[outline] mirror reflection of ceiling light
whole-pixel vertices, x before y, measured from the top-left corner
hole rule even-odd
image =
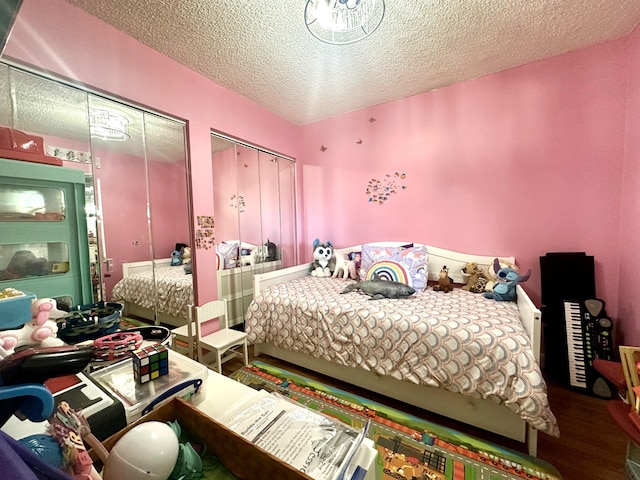
[[[311,34],[323,42],[333,44],[350,44],[363,39],[370,35],[378,28],[384,16],[385,8],[384,0],[307,0],[305,8],[305,23]]]
[[[128,129],[129,119],[120,113],[106,109],[96,108],[90,109],[90,131],[92,137],[110,141],[124,141],[129,139]]]

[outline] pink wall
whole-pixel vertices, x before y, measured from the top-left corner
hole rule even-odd
[[[640,155],[640,27],[627,39],[628,80],[629,78],[625,147],[626,149],[622,190],[623,194],[622,217],[622,232],[620,244],[620,274],[618,286],[619,291],[618,298],[619,306],[618,310],[619,324],[617,339],[623,345],[640,345],[640,297],[636,281],[637,275],[640,270],[640,217]]]
[[[288,155],[297,158],[297,127],[265,110],[246,99],[212,82],[61,0],[24,0],[3,56],[89,86],[188,121],[188,135],[194,215],[213,215],[212,169],[210,149],[210,131],[214,129]],[[216,297],[215,254],[214,249],[194,251],[199,303]]]
[[[539,257],[550,251],[584,251],[595,256],[597,290],[627,343],[640,343],[640,329],[633,318],[639,309],[632,281],[640,260],[627,253],[640,243],[640,221],[637,217],[640,143],[640,34],[485,77],[298,128],[153,51],[60,0],[25,0],[4,55],[188,120],[195,215],[210,215],[213,211],[209,131],[213,128],[299,159],[301,260],[309,259],[313,239],[331,240],[339,246],[378,240],[413,240],[473,253],[516,255],[521,267],[534,272],[526,287],[538,303],[540,290]],[[212,268],[198,268],[199,300],[215,297],[215,275]],[[369,202],[366,187],[371,182],[394,191],[382,204]],[[196,252],[196,264],[214,265],[214,250]]]
[[[149,195],[154,255],[154,258],[167,258],[175,248],[176,243],[183,243],[192,247],[189,232],[189,221],[188,214],[189,210],[186,177],[186,169],[184,163],[149,160],[148,164],[149,180]],[[140,188],[136,183],[137,179],[132,179],[134,181],[130,188]]]
[[[521,268],[534,270],[526,286],[535,302],[540,302],[539,256],[551,251],[585,251],[596,258],[597,295],[606,300],[609,314],[616,317],[619,262],[626,89],[626,54],[624,41],[608,43],[306,126],[302,130],[302,233],[302,258],[310,259],[312,239],[330,240],[339,247],[370,241],[397,240],[421,242],[470,253],[515,255]],[[373,179],[395,191],[382,204],[370,202],[366,190]]]

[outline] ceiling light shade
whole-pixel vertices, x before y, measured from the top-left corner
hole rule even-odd
[[[95,108],[90,110],[90,132],[92,137],[104,140],[119,141],[124,141],[129,139],[128,129],[129,119],[120,113],[104,109]]]
[[[323,42],[334,44],[350,44],[363,39],[370,35],[378,28],[384,16],[385,9],[384,0],[307,0],[305,8],[305,22],[310,33]]]

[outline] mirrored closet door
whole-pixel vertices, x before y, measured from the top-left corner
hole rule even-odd
[[[66,270],[59,265],[80,263],[87,266],[88,275],[81,274],[77,281],[91,284],[87,291],[61,292],[55,297],[71,306],[113,300],[125,303],[127,313],[157,323],[180,324],[186,320],[187,305],[193,302],[193,287],[191,277],[181,265],[169,270],[175,245],[189,245],[191,237],[190,203],[188,191],[185,123],[181,121],[41,76],[14,65],[0,63],[0,157],[27,171],[48,162],[56,172],[81,171],[84,176],[84,196],[77,202],[87,223],[82,230],[86,251],[75,261],[65,262],[51,245],[42,246],[36,237],[34,245],[0,240],[0,290],[17,282],[11,278],[12,259],[24,256],[23,251],[47,264],[46,269],[55,265],[61,275],[72,275],[75,269]],[[178,301],[168,290],[173,287],[160,288],[160,279],[169,274],[173,285],[180,283],[186,297]],[[9,194],[0,188],[0,213]],[[53,296],[49,290],[34,288],[36,296]],[[23,281],[25,289],[38,285],[33,281]],[[123,282],[123,277],[140,277],[134,282]],[[19,229],[23,223],[17,222],[11,225]],[[57,227],[64,230],[64,221]]]
[[[218,297],[229,299],[231,324],[240,324],[253,297],[253,275],[295,265],[297,261],[294,198],[295,164],[292,159],[213,133],[212,140],[213,181],[217,261],[218,265]]]

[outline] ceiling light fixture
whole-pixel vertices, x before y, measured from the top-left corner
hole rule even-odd
[[[90,131],[92,137],[112,141],[124,141],[129,139],[128,129],[129,119],[120,113],[104,109],[95,108],[90,110]]]
[[[305,23],[310,33],[321,41],[331,44],[348,44],[356,42],[369,36],[378,28],[384,16],[385,8],[384,0],[307,0],[305,8]]]

